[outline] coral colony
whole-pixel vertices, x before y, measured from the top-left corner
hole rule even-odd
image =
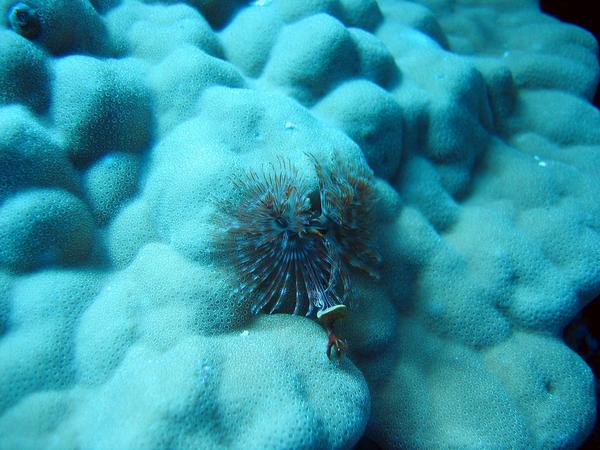
[[[335,335],[333,328],[334,321],[345,316],[347,303],[351,294],[349,267],[357,268],[377,278],[376,267],[381,260],[370,238],[370,206],[372,202],[372,174],[361,166],[354,164],[343,164],[336,160],[334,170],[326,170],[313,155],[309,155],[314,165],[319,181],[317,190],[313,190],[292,164],[284,159],[261,173],[250,172],[234,181],[242,197],[232,214],[233,221],[224,238],[225,248],[235,260],[235,265],[243,281],[234,293],[241,298],[251,297],[253,314],[266,309],[270,314],[294,304],[293,313],[311,316],[316,309],[316,315],[329,333],[327,356],[331,357],[332,347],[339,357],[346,348],[346,343]]]
[[[371,445],[385,449],[575,449],[584,446],[597,418],[595,377],[585,361],[563,342],[563,330],[600,291],[600,112],[590,103],[600,79],[596,39],[587,32],[543,14],[535,0],[0,0],[0,450],[75,449],[353,449]]]

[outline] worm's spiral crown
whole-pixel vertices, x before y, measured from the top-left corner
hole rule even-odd
[[[233,295],[251,299],[253,314],[268,307],[269,314],[286,307],[295,314],[311,315],[315,309],[323,310],[335,305],[347,303],[351,288],[348,264],[377,277],[375,268],[381,260],[370,239],[370,208],[372,192],[370,171],[348,164],[336,164],[341,169],[337,174],[324,169],[314,156],[310,155],[319,179],[319,191],[312,191],[295,167],[285,159],[261,173],[251,172],[233,181],[240,193],[240,200],[235,206],[228,204],[230,221],[222,242],[223,248],[232,259],[242,281]]]

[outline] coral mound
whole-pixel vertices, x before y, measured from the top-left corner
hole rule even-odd
[[[597,42],[586,32],[543,15],[534,0],[310,0],[202,0],[190,1],[88,0],[2,1],[0,28],[0,449],[77,448],[118,449],[297,449],[352,448],[363,435],[385,449],[458,448],[578,448],[590,431],[596,415],[594,381],[590,368],[560,340],[563,327],[600,292],[600,112],[589,103],[598,82]],[[326,358],[327,333],[311,318],[290,314],[252,314],[250,301],[233,301],[243,282],[230,259],[214,251],[218,198],[243,206],[231,177],[277,163],[282,157],[295,167],[310,191],[321,188],[320,202],[334,224],[355,302],[337,331],[348,340],[350,352],[340,360]],[[330,198],[362,182],[338,183],[329,171],[335,159],[369,176],[369,208],[342,210]],[[354,240],[356,230],[367,229],[364,239]]]

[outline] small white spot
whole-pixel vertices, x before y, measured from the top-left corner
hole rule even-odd
[[[253,6],[266,6],[270,4],[272,0],[254,0],[256,1],[252,1],[251,4]]]
[[[539,161],[538,164],[540,167],[546,167],[547,165],[548,164],[544,161]]]
[[[212,371],[212,367],[208,364],[205,363],[201,365],[200,370],[200,380],[202,384],[206,384],[208,381]]]
[[[509,51],[505,51],[502,56],[505,58],[509,56],[510,56],[511,52]]]
[[[243,330],[240,334],[240,336],[245,337],[247,337],[249,335],[249,331],[247,330]]]
[[[284,126],[285,129],[295,129],[296,127],[295,123],[294,123],[290,121],[286,121],[285,125]]]
[[[110,154],[106,154],[108,155],[104,156],[103,161],[108,163],[112,163],[116,161],[116,157],[112,153]]]

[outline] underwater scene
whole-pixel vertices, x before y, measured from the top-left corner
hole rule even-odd
[[[600,220],[600,111],[593,103],[600,75],[597,38],[584,29],[550,16],[536,0],[0,0],[0,450],[357,449],[598,449],[596,380],[600,351],[594,315],[600,313]]]

